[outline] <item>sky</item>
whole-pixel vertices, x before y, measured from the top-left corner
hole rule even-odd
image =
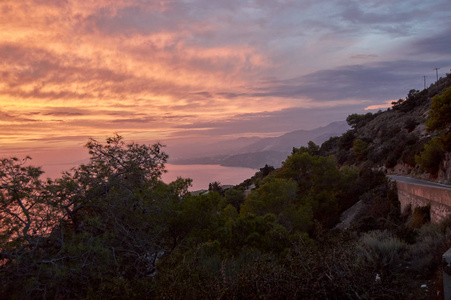
[[[170,1],[136,0],[57,1],[43,0],[28,1],[0,0],[0,157],[31,155],[39,164],[75,162],[88,156],[83,146],[90,137],[101,141],[117,132],[126,139],[144,143],[163,142],[169,145],[191,141],[209,141],[240,137],[275,136],[298,129],[311,129],[345,119],[349,114],[371,112],[387,107],[391,102],[405,97],[410,89],[424,89],[424,75],[428,86],[436,80],[436,67],[440,77],[451,71],[451,12],[448,0],[389,0],[253,0],[176,0]]]

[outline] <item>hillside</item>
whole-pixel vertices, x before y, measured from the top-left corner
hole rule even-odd
[[[292,150],[279,169],[265,165],[251,178],[234,187],[223,187],[217,182],[211,183],[208,193],[194,194],[187,192],[191,180],[179,178],[168,184],[161,181],[168,155],[161,151],[161,144],[145,145],[124,142],[119,134],[108,138],[104,144],[92,139],[87,144],[90,160],[55,179],[41,180],[42,169],[27,164],[27,159],[5,158],[0,161],[0,299],[89,299],[93,298],[142,299],[253,299],[257,296],[262,299],[431,299],[442,296],[443,253],[451,247],[451,219],[430,225],[429,205],[401,211],[396,189],[383,172],[403,171],[439,179],[446,178],[451,142],[450,75],[425,91],[411,91],[406,100],[400,100],[384,113],[348,116],[347,121],[352,128],[340,137],[333,137],[319,146],[312,142]],[[346,226],[338,226],[341,214],[357,204],[361,205]]]
[[[451,86],[451,75],[441,79],[437,83],[422,91],[411,90],[405,98],[392,103],[393,107],[386,111],[361,115],[353,114],[346,119],[352,128],[339,138],[332,138],[321,145],[320,155],[335,155],[340,165],[360,166],[364,164],[372,168],[377,168],[387,173],[412,176],[446,183],[450,183],[450,159],[445,150],[441,152],[441,162],[437,162],[438,169],[427,170],[419,165],[417,157],[421,154],[425,146],[435,137],[439,137],[443,130],[428,130],[426,122],[429,118],[429,112],[434,96],[440,95]]]
[[[266,151],[277,151],[286,153],[290,153],[293,147],[305,146],[310,141],[320,144],[334,136],[339,136],[348,130],[349,126],[343,121],[339,122],[334,122],[326,126],[310,130],[299,130],[287,133],[281,136],[273,138],[266,138],[259,141],[255,142],[248,146],[244,147],[239,151],[242,153],[246,153]]]
[[[334,136],[339,136],[345,132],[350,128],[344,120],[340,122],[334,122],[326,126],[310,130],[299,130],[287,133],[279,137],[265,138],[258,138],[247,144],[244,143],[252,140],[248,139],[245,140],[241,139],[219,143],[216,147],[210,146],[211,149],[222,149],[222,152],[216,152],[217,154],[204,155],[195,157],[180,158],[169,161],[173,164],[218,164],[223,166],[246,167],[258,169],[262,167],[266,164],[277,167],[281,166],[282,162],[291,152],[294,147],[306,146],[309,140],[320,144]],[[232,149],[229,145],[238,145]]]

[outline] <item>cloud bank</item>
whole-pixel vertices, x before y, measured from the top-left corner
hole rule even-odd
[[[147,1],[70,1],[21,1],[5,0],[0,3],[0,105],[0,155],[24,149],[77,146],[85,143],[87,137],[103,138],[117,132],[130,139],[150,141],[184,138],[272,135],[298,129],[310,129],[338,120],[369,107],[383,107],[388,101],[405,97],[409,89],[423,89],[423,75],[428,77],[428,83],[435,81],[435,68],[440,68],[440,76],[444,75],[451,67],[451,14],[447,0],[393,2],[389,1],[266,1],[209,1],[205,0]]]

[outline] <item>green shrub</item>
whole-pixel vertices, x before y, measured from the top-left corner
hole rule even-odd
[[[342,150],[348,150],[353,146],[354,138],[355,140],[355,135],[353,130],[348,130],[346,133],[341,136],[339,142],[338,140],[339,149]]]
[[[353,143],[353,150],[355,158],[359,161],[362,161],[366,159],[368,152],[368,144],[362,140],[360,139],[355,139]]]
[[[360,244],[357,253],[358,260],[368,268],[378,272],[382,275],[389,274],[400,266],[402,262],[402,256],[406,247],[406,243],[394,236],[390,232],[377,230],[366,233],[360,238]]]
[[[432,101],[431,108],[429,112],[429,119],[426,123],[430,131],[434,130],[447,129],[451,121],[451,87],[444,91],[442,95],[438,95],[434,96]]]
[[[436,137],[431,140],[424,146],[424,150],[418,155],[415,156],[415,162],[422,168],[426,171],[435,176],[438,172],[443,158],[443,153],[440,141],[440,139]]]
[[[225,191],[225,198],[227,202],[237,209],[238,212],[240,208],[240,205],[244,203],[245,196],[244,191],[242,188],[237,188],[239,189],[234,188],[230,188]]]
[[[423,277],[428,278],[434,274],[441,263],[443,253],[451,246],[450,240],[451,236],[450,228],[442,225],[444,224],[429,224],[422,227],[418,230],[418,235],[416,239],[416,242],[408,247],[408,254],[411,261],[411,269]]]

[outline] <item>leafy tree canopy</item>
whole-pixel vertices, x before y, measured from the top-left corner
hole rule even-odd
[[[43,173],[39,168],[25,165],[26,160],[21,161],[16,158],[4,159],[0,161],[0,268],[1,296],[13,294],[21,298],[51,297],[86,298],[89,292],[125,288],[125,284],[137,279],[143,280],[156,271],[156,261],[165,253],[172,251],[183,237],[178,236],[175,240],[168,232],[170,217],[167,207],[172,203],[178,203],[186,195],[190,180],[180,179],[166,186],[160,179],[167,157],[159,144],[151,145],[125,144],[119,135],[107,139],[105,145],[92,139],[86,145],[91,156],[89,163],[81,165],[55,180],[42,181],[39,176]],[[123,278],[122,284],[118,283],[117,278]]]
[[[451,87],[444,91],[441,95],[434,95],[429,114],[429,119],[426,123],[430,131],[437,130],[447,129],[448,130],[450,129],[451,121]]]

